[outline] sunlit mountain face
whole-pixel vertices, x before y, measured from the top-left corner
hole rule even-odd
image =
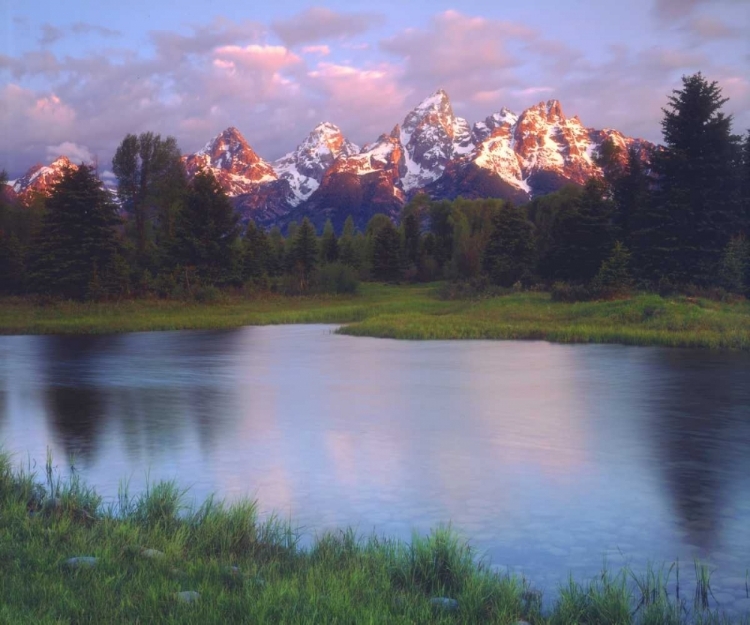
[[[612,141],[624,159],[630,146],[645,154],[651,143],[628,137],[616,130],[587,128],[577,116],[566,117],[559,100],[544,101],[517,114],[505,108],[473,124],[455,115],[448,94],[440,89],[416,105],[398,125],[362,148],[349,141],[337,126],[329,122],[319,123],[293,151],[271,163],[261,157],[237,128],[231,126],[206,143],[200,151],[183,157],[189,177],[204,169],[210,170],[231,198],[242,217],[269,226],[307,217],[319,227],[329,218],[339,227],[350,213],[361,228],[378,211],[396,218],[404,204],[417,193],[425,193],[434,199],[494,197],[522,202],[570,184],[584,184],[588,178],[602,174],[596,158],[604,141]],[[12,187],[23,201],[35,192],[47,193],[70,161],[62,156],[48,166],[35,166]]]

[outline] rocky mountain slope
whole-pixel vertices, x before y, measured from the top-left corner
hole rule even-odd
[[[622,148],[623,158],[631,144],[642,150],[650,145],[645,141],[629,138],[614,129],[594,129],[584,126],[577,116],[566,117],[558,100],[539,103],[518,114],[504,108],[472,126],[454,113],[448,95],[440,89],[413,108],[397,126],[361,149],[346,139],[340,129],[329,122],[317,125],[294,151],[271,163],[262,159],[235,127],[227,128],[197,152],[183,157],[189,176],[204,167],[212,171],[231,198],[244,220],[252,218],[262,225],[284,224],[307,216],[319,227],[330,217],[338,227],[350,213],[361,228],[376,211],[397,217],[404,204],[418,192],[425,192],[435,199],[451,199],[459,196],[508,198],[520,204],[535,196],[555,191],[565,184],[583,184],[589,178],[602,173],[595,160],[602,143],[609,139]],[[68,161],[63,156],[48,167],[35,166],[13,186],[20,197],[30,189],[47,189]]]
[[[19,201],[24,204],[30,203],[37,194],[47,196],[53,187],[62,179],[64,168],[70,168],[77,169],[77,165],[73,164],[66,156],[60,156],[48,165],[37,164],[33,166],[21,177],[9,183],[8,196]]]

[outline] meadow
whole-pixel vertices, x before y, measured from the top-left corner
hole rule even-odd
[[[255,502],[240,502],[228,506],[210,499],[197,508],[187,509],[182,503],[184,494],[175,483],[161,483],[132,498],[123,487],[116,501],[106,502],[76,478],[61,481],[48,458],[44,477],[0,454],[0,623],[242,623],[481,623],[547,625],[730,623],[712,600],[708,567],[695,563],[695,594],[679,597],[679,571],[673,566],[638,575],[626,569],[602,574],[586,584],[571,580],[561,586],[552,609],[542,610],[542,596],[523,579],[495,572],[457,532],[446,526],[406,543],[373,536],[365,539],[348,530],[317,536],[310,549],[299,548],[299,536],[288,523],[273,517],[260,521]]]
[[[750,349],[750,303],[745,300],[725,302],[686,296],[663,297],[653,294],[637,294],[622,300],[568,303],[554,302],[547,292],[522,292],[490,297],[441,298],[441,284],[419,285],[363,284],[356,295],[285,296],[267,293],[250,295],[222,294],[214,301],[144,300],[125,300],[118,302],[35,301],[21,298],[0,299],[0,334],[53,334],[110,333],[141,331],[232,328],[247,325],[318,323],[343,324],[338,332],[348,335],[417,340],[436,339],[528,339],[567,343],[611,343],[744,350]]]

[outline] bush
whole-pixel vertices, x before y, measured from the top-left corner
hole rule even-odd
[[[222,298],[222,292],[217,287],[209,285],[210,286],[203,286],[196,289],[194,293],[194,300],[201,303],[214,303],[220,301]]]
[[[359,282],[357,270],[347,265],[340,263],[331,263],[321,266],[313,280],[314,290],[319,293],[338,294],[356,294],[359,288]]]
[[[551,295],[552,301],[559,302],[567,302],[569,303],[583,301],[589,301],[596,298],[593,290],[583,285],[564,282],[555,282],[551,289]]]

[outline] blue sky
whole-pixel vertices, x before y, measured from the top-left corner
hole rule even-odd
[[[338,124],[349,138],[363,145],[400,122],[411,107],[440,87],[448,91],[456,113],[474,123],[505,106],[518,111],[546,99],[559,98],[567,115],[578,115],[586,126],[617,128],[631,135],[659,141],[661,112],[669,92],[680,85],[680,76],[698,71],[719,82],[730,102],[725,109],[735,115],[735,132],[750,128],[750,0],[588,0],[509,2],[413,2],[382,0],[378,3],[336,2],[315,5],[304,1],[211,3],[189,0],[37,2],[0,0],[0,159],[12,178],[34,163],[47,161],[64,152],[83,161],[96,156],[105,167],[125,133],[150,130],[175,136],[184,152],[194,151],[229,124],[238,127],[261,156],[271,160],[294,148],[317,122],[326,120]]]

